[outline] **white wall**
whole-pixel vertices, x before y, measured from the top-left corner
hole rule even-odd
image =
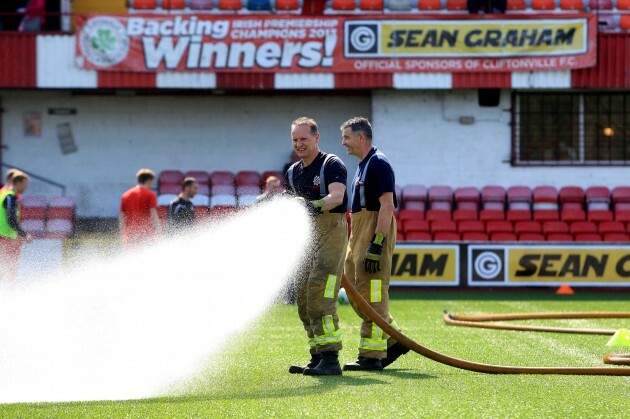
[[[390,159],[395,167],[398,184],[449,185],[453,187],[495,185],[550,185],[558,187],[573,185],[585,187],[596,185],[614,186],[630,184],[629,169],[617,167],[584,167],[580,168],[560,167],[512,167],[509,162],[511,153],[510,91],[503,91],[500,106],[495,108],[480,108],[477,103],[477,90],[441,92],[413,91],[374,91],[372,111],[375,143]],[[472,125],[460,125],[459,116],[475,116],[476,122]]]
[[[3,160],[68,186],[68,194],[78,200],[78,214],[82,216],[116,216],[121,194],[135,182],[134,175],[139,168],[148,167],[157,172],[166,169],[199,170],[258,170],[281,170],[291,153],[290,122],[298,116],[309,115],[320,123],[321,149],[344,156],[346,151],[340,144],[339,125],[348,118],[357,115],[371,116],[371,100],[369,96],[298,95],[288,96],[224,96],[220,95],[194,96],[125,96],[73,95],[67,92],[7,92],[0,92],[3,109],[3,137],[8,149],[4,151]],[[78,153],[63,156],[56,135],[57,123],[71,123]],[[43,117],[43,138],[28,138],[23,135],[23,112],[41,112]],[[47,114],[48,108],[75,108],[79,112],[74,116],[52,116]],[[33,182],[31,194],[47,192],[39,182]],[[350,173],[354,173],[356,161],[347,158]]]

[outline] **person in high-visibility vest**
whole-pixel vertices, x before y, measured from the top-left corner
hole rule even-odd
[[[29,178],[26,174],[18,171],[13,173],[9,187],[0,192],[0,279],[5,280],[14,280],[17,276],[19,264],[21,246],[23,240],[30,241],[30,236],[24,231],[20,225],[20,211],[18,201],[18,195],[22,195],[28,186]]]
[[[397,228],[394,213],[397,203],[394,171],[387,157],[374,146],[372,140],[372,126],[366,118],[358,117],[346,121],[340,128],[342,132],[342,143],[347,149],[349,154],[357,157],[360,161],[356,174],[352,181],[349,205],[351,209],[351,234],[347,251],[345,266],[345,273],[349,281],[353,283],[364,299],[385,319],[397,330],[398,325],[389,313],[389,285],[391,273],[393,252],[396,241]],[[351,305],[363,320],[360,333],[359,353],[357,361],[344,365],[344,371],[369,370],[379,371],[393,362],[402,355],[410,350],[387,335],[380,328],[361,312],[355,304],[350,300]]]
[[[345,216],[347,201],[346,189],[347,171],[343,162],[335,155],[321,152],[318,145],[320,137],[317,124],[312,118],[301,117],[291,124],[291,132],[293,147],[300,160],[289,168],[286,173],[287,193],[296,197],[308,210],[312,218],[313,228],[310,247],[295,281],[295,289],[299,316],[306,331],[309,342],[311,359],[305,366],[292,365],[288,371],[293,374],[316,375],[342,375],[342,370],[337,356],[342,347],[342,341],[336,305],[343,269],[343,264],[347,242],[347,221]]]

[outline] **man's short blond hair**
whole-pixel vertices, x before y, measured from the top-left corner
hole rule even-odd
[[[21,183],[30,179],[28,175],[22,171],[16,170],[13,175],[11,179],[11,181],[14,185],[18,183]]]
[[[6,175],[6,181],[9,182],[10,182],[17,173],[20,173],[20,170],[13,168],[9,169],[8,168]]]
[[[138,171],[136,175],[137,182],[140,184],[143,184],[150,180],[152,180],[156,178],[155,174],[152,170],[144,168]]]
[[[314,119],[307,117],[300,117],[292,122],[291,127],[293,130],[293,127],[301,125],[306,125],[310,127],[310,130],[312,135],[316,135],[318,132],[318,127],[317,123]]]

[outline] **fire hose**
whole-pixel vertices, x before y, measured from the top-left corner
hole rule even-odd
[[[613,335],[616,333],[616,329],[571,328],[525,325],[516,325],[500,323],[496,323],[493,321],[527,320],[552,319],[625,319],[630,318],[630,312],[562,312],[528,313],[484,314],[475,315],[473,314],[452,314],[445,310],[444,317],[444,322],[449,325],[506,330],[546,332],[580,334]],[[604,363],[619,365],[630,365],[630,354],[616,354],[604,356]]]
[[[420,355],[445,365],[469,371],[492,374],[534,374],[557,375],[593,375],[630,376],[630,368],[618,367],[527,367],[494,365],[470,361],[446,355],[419,344],[401,332],[395,329],[373,309],[370,305],[359,293],[351,282],[343,275],[342,284],[350,300],[360,311],[377,325],[386,333],[394,339]],[[619,355],[610,355],[614,357],[619,357]],[[622,358],[626,358],[625,354]]]

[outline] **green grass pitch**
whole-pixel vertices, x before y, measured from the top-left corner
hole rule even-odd
[[[292,363],[304,363],[308,357],[306,343],[294,306],[277,305],[273,307],[254,328],[227,343],[222,351],[210,359],[207,368],[188,385],[187,394],[153,399],[133,401],[25,404],[0,406],[1,417],[262,417],[312,417],[323,418],[346,417],[433,417],[440,418],[497,417],[628,417],[628,396],[630,392],[630,377],[487,375],[454,369],[410,353],[381,373],[346,373],[341,377],[318,378],[288,374],[287,369]],[[475,361],[508,365],[549,366],[602,366],[602,356],[608,353],[630,352],[630,348],[609,348],[604,346],[610,337],[527,332],[498,331],[447,326],[442,323],[442,310],[448,308],[451,312],[474,313],[553,311],[625,311],[629,309],[627,294],[577,294],[573,296],[557,296],[545,293],[485,293],[394,293],[390,309],[404,331],[419,342],[440,352]],[[345,349],[339,355],[342,362],[355,360],[359,321],[350,306],[340,306]],[[628,328],[627,320],[595,320],[534,321],[525,323],[578,327]]]

